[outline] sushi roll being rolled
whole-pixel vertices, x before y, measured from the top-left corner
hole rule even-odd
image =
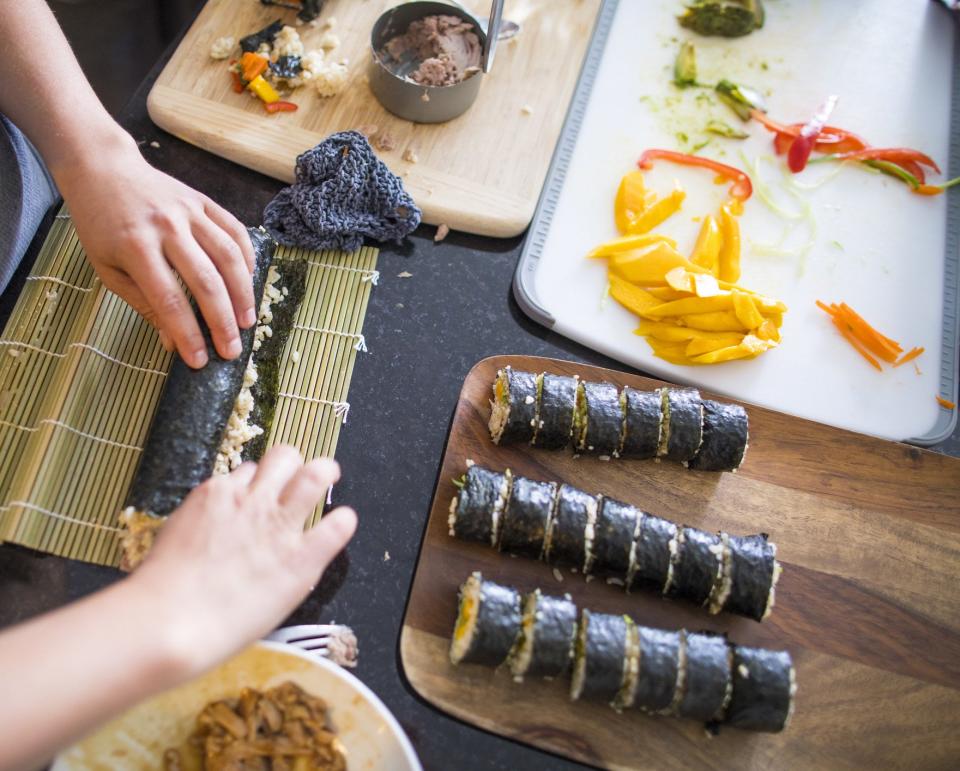
[[[686,670],[683,695],[676,711],[680,716],[707,722],[720,720],[730,700],[732,692],[732,651],[723,636],[712,634],[687,633],[685,637],[686,645]]]
[[[500,529],[499,549],[509,554],[539,559],[544,549],[544,543],[547,530],[554,509],[557,490],[557,483],[534,481],[519,476],[514,478]]]
[[[574,428],[574,446],[577,451],[595,453],[599,455],[614,456],[619,451],[623,420],[619,393],[616,387],[609,383],[596,383],[586,382],[580,384],[578,388],[576,418]]]
[[[506,444],[520,442],[529,442],[533,439],[536,425],[537,397],[537,377],[529,372],[515,371],[508,366],[498,371],[493,387],[493,395],[489,428],[492,441],[497,444]]]
[[[515,680],[522,680],[525,675],[551,678],[563,675],[571,664],[577,631],[577,608],[568,595],[564,597],[543,596],[538,588],[524,597],[521,636],[510,657],[509,664]]]
[[[676,548],[672,555],[672,577],[664,592],[665,596],[685,598],[702,605],[706,604],[721,583],[723,560],[723,542],[718,534],[709,533],[693,528],[685,527],[679,532],[676,542]]]
[[[625,386],[620,393],[621,407],[624,417],[619,456],[627,458],[647,459],[657,457],[662,427],[662,399],[659,391],[642,391]]]
[[[544,373],[541,377],[539,408],[534,444],[542,449],[560,449],[569,445],[572,435],[578,385],[578,378],[555,375]]]
[[[511,480],[511,472],[498,473],[474,464],[468,468],[458,495],[454,496],[451,502],[448,520],[450,535],[466,541],[486,543],[494,547],[498,540],[501,517],[509,495]]]
[[[583,609],[575,645],[574,662],[570,694],[572,700],[583,698],[607,702],[612,704],[627,697],[625,688],[628,684],[630,644],[628,628],[633,622],[626,616],[595,613]]]
[[[775,588],[781,572],[780,564],[776,559],[776,546],[768,540],[765,534],[743,536],[728,536],[729,562],[729,587],[725,592],[722,588],[716,602],[712,604],[711,611],[716,612],[720,609],[745,616],[760,621],[770,614],[775,600]],[[713,609],[719,605],[718,610]]]
[[[670,711],[673,706],[680,703],[683,693],[685,653],[684,631],[675,632],[638,626],[639,666],[636,686],[633,698],[633,706],[651,712],[665,713]]]
[[[796,688],[795,672],[790,654],[785,651],[774,651],[733,645],[732,694],[725,718],[725,722],[736,727],[755,731],[778,732],[785,728],[792,713]]]
[[[521,595],[514,589],[484,580],[479,572],[474,572],[460,588],[458,613],[450,650],[450,659],[453,664],[472,663],[498,666],[507,659],[519,635],[521,626]]]
[[[703,423],[703,402],[697,389],[680,389],[662,388],[661,393],[663,416],[663,426],[657,455],[671,460],[686,463],[696,456],[702,443]]]
[[[703,431],[702,442],[697,455],[687,463],[690,469],[713,471],[736,471],[742,463],[748,446],[749,430],[747,413],[742,406],[735,404],[724,404],[709,400],[703,400]]]
[[[558,567],[569,567],[586,572],[592,562],[595,537],[595,531],[599,499],[567,484],[563,484],[558,488],[556,509],[549,525],[546,540],[544,557],[547,562]]]
[[[634,549],[631,559],[631,570],[628,584],[631,589],[645,589],[663,592],[672,579],[671,545],[675,545],[678,532],[677,526],[672,522],[644,512],[640,525],[639,533],[634,543]]]
[[[625,583],[630,566],[634,543],[641,521],[642,513],[634,506],[606,497],[602,497],[597,517],[591,572],[620,579]]]

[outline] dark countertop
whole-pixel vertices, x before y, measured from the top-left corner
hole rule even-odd
[[[432,242],[434,228],[422,227],[403,246],[383,245],[378,266],[382,279],[372,293],[363,330],[371,353],[358,355],[349,396],[352,410],[336,451],[345,475],[335,491],[335,502],[351,504],[359,512],[360,526],[354,539],[291,619],[294,624],[335,621],[352,625],[360,641],[360,663],[355,673],[383,699],[407,732],[426,768],[561,769],[582,767],[476,729],[444,715],[419,698],[404,678],[399,659],[399,633],[448,429],[462,381],[473,364],[486,356],[503,353],[554,356],[620,369],[624,366],[552,333],[526,318],[512,297],[511,281],[523,239],[497,240],[453,233],[440,245]],[[192,147],[157,129],[146,115],[145,98],[166,57],[148,77],[121,118],[151,163],[212,197],[248,224],[258,224],[264,206],[282,184]],[[0,627],[21,621],[101,588],[122,576],[118,571],[41,554],[7,545],[0,547]],[[4,322],[29,268],[25,264],[0,302],[0,326]],[[937,450],[960,456],[960,429]],[[402,270],[413,274],[409,279],[396,277]]]

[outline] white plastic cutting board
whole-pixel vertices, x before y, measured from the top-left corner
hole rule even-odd
[[[751,243],[775,244],[791,221],[771,211],[755,192],[740,221],[744,244],[742,284],[787,303],[782,346],[754,360],[703,367],[679,367],[654,357],[644,339],[633,334],[638,319],[611,300],[605,301],[605,262],[582,257],[593,245],[616,236],[611,207],[617,183],[646,147],[681,148],[678,132],[685,132],[693,145],[710,116],[739,127],[741,123],[727,107],[696,105],[694,91],[681,93],[669,83],[679,40],[690,38],[696,43],[700,81],[713,82],[724,77],[766,92],[770,116],[787,123],[806,120],[829,93],[841,97],[830,123],[855,131],[877,146],[905,146],[923,149],[946,169],[950,138],[951,83],[955,28],[946,12],[927,0],[780,0],[768,3],[766,27],[748,37],[736,40],[697,37],[677,25],[678,0],[620,0],[571,160],[542,248],[533,284],[538,302],[556,319],[554,330],[644,371],[810,419],[892,439],[920,438],[949,423],[934,398],[940,390],[947,198],[916,196],[897,180],[847,167],[820,187],[800,193],[811,207],[815,228],[800,226],[789,236],[786,247],[814,241],[805,257],[752,254]],[[911,364],[878,373],[842,339],[813,301],[845,301],[903,347],[924,346],[919,375]],[[647,176],[648,186],[666,192],[677,179],[688,194],[682,210],[658,230],[677,237],[682,252],[689,254],[699,226],[692,218],[716,211],[726,195],[707,172],[661,163]],[[785,191],[782,161],[773,162],[772,135],[751,122],[748,141],[716,139],[700,152],[740,167],[764,155],[763,178],[784,210],[799,211],[800,201]],[[826,163],[808,168],[798,180],[809,184],[836,168]]]

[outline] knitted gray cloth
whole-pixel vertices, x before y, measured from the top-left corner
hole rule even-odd
[[[356,131],[346,131],[332,135],[297,159],[295,184],[279,192],[264,210],[264,225],[281,244],[315,250],[328,249],[356,250],[362,245],[364,236],[380,241],[400,240],[420,224],[421,212],[404,189],[401,182],[374,153],[365,137]]]

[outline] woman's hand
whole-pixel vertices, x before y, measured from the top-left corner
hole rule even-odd
[[[187,666],[197,673],[268,633],[293,610],[316,583],[331,560],[343,549],[356,528],[356,513],[343,506],[326,514],[314,528],[304,531],[305,520],[340,476],[339,465],[332,459],[317,459],[304,464],[296,451],[288,446],[271,447],[259,464],[244,463],[229,475],[215,476],[194,490],[164,525],[148,558],[129,578],[143,595],[158,603],[160,621],[175,639],[166,641],[187,658]]]
[[[106,287],[120,296],[159,330],[165,348],[175,347],[189,367],[202,367],[207,361],[206,346],[194,313],[173,272],[178,272],[194,296],[208,326],[216,349],[221,358],[234,358],[242,351],[238,328],[248,328],[256,322],[252,281],[254,254],[246,229],[227,211],[202,194],[147,164],[130,136],[118,131],[110,136],[108,147],[96,146],[95,152],[51,167],[89,259]]]

